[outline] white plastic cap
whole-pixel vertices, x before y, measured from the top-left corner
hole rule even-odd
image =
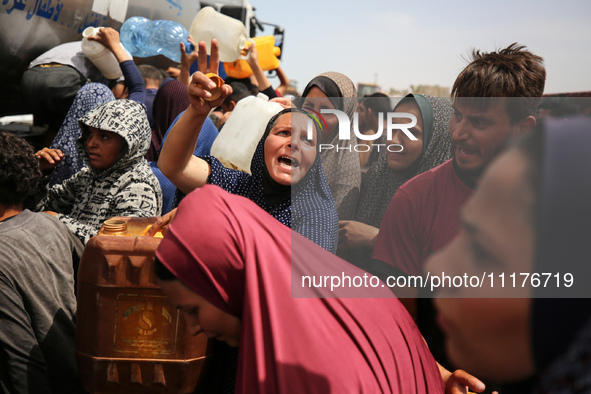
[[[265,101],[269,101],[269,97],[263,93],[259,92],[256,97]]]

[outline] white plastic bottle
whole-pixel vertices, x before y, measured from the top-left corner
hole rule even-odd
[[[84,55],[92,61],[92,62],[107,79],[116,79],[122,76],[122,72],[120,68],[119,63],[114,55],[110,50],[100,43],[92,40],[88,40],[88,37],[93,36],[98,34],[100,27],[88,27],[82,32],[83,38],[81,45]]]
[[[269,102],[267,96],[260,94],[257,97],[249,96],[242,99],[238,102],[218,136],[213,143],[211,149],[211,155],[217,158],[224,166],[242,171],[251,174],[250,167],[251,161],[257,146],[265,131],[267,124],[272,117],[284,108],[279,104],[274,102]]]
[[[241,21],[217,12],[213,7],[208,6],[201,9],[196,15],[189,31],[196,43],[200,41],[205,41],[207,48],[207,53],[211,54],[210,42],[212,38],[216,38],[219,45],[219,58],[221,62],[232,62],[238,59],[246,60],[248,58],[241,55],[241,52],[245,47],[249,37],[245,27]]]

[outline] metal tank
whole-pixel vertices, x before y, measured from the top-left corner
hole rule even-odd
[[[20,94],[20,80],[29,63],[42,53],[62,43],[81,40],[81,32],[88,26],[108,26],[119,30],[123,22],[131,16],[141,16],[154,20],[163,19],[179,22],[188,29],[198,11],[204,6],[211,5],[221,12],[242,20],[253,37],[256,23],[252,23],[254,16],[253,9],[247,0],[217,0],[202,2],[194,0],[1,0],[0,5],[0,116],[25,113]],[[137,64],[148,63],[165,69],[174,63],[162,56],[147,58],[135,58]]]

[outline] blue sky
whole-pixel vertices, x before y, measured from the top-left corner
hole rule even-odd
[[[457,75],[466,65],[465,59],[473,47],[488,51],[518,42],[544,58],[547,71],[546,93],[591,90],[591,0],[537,1],[507,0],[480,2],[476,0],[430,1],[389,1],[385,0],[341,1],[313,1],[251,0],[259,20],[282,25],[285,29],[283,67],[289,77],[297,80],[299,91],[316,75],[325,71],[338,71],[347,75],[355,82],[377,82],[386,92],[389,88],[406,89],[411,85],[434,84],[451,87]]]

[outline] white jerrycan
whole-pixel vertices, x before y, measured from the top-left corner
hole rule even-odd
[[[122,72],[120,68],[119,63],[111,51],[99,42],[88,40],[87,37],[97,35],[99,31],[100,27],[88,27],[82,32],[83,38],[81,45],[82,50],[85,56],[91,60],[92,62],[107,79],[116,79],[122,76]]]
[[[245,47],[249,38],[248,34],[244,25],[241,21],[220,13],[216,11],[213,7],[208,6],[201,9],[196,15],[189,30],[195,42],[205,41],[207,48],[207,53],[211,55],[211,39],[216,37],[219,47],[219,60],[222,62],[233,62],[239,59],[245,60],[248,58],[241,55],[241,52]]]
[[[256,97],[250,96],[244,98],[239,101],[212,145],[211,150],[211,155],[217,158],[226,167],[235,169],[251,174],[250,166],[253,155],[270,119],[284,108],[280,104],[273,102],[269,102],[267,96],[260,94]]]

